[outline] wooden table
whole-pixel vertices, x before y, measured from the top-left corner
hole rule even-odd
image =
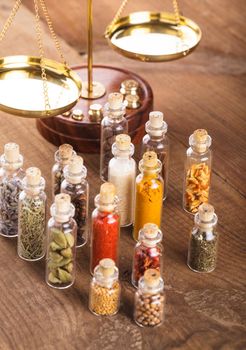
[[[0,350],[104,349],[131,349],[138,350],[185,349],[198,350],[221,349],[226,350],[246,348],[245,327],[245,170],[245,58],[246,53],[245,30],[245,1],[239,0],[232,2],[228,0],[180,1],[184,13],[200,24],[204,38],[194,54],[182,60],[163,64],[145,64],[122,58],[110,50],[102,37],[103,30],[116,11],[119,1],[100,0],[95,2],[95,62],[124,67],[141,75],[152,85],[155,98],[155,109],[163,111],[169,126],[169,134],[171,141],[171,153],[169,197],[165,203],[163,214],[164,250],[164,275],[167,298],[166,320],[163,326],[157,329],[141,329],[132,322],[134,290],[130,283],[133,243],[130,229],[122,230],[120,267],[123,292],[120,313],[112,318],[97,318],[88,311],[89,262],[89,246],[78,250],[76,284],[66,292],[50,289],[44,282],[44,261],[33,263],[21,261],[17,256],[15,239],[0,239]],[[192,226],[192,218],[183,211],[181,205],[184,154],[188,141],[188,136],[197,128],[207,128],[213,139],[214,159],[211,202],[215,207],[219,217],[220,246],[217,269],[212,273],[207,275],[194,274],[186,265],[188,235]],[[25,167],[33,165],[40,167],[47,181],[47,192],[50,193],[50,173],[55,147],[41,138],[36,130],[34,121],[15,118],[1,112],[1,136],[0,143],[1,153],[5,143],[11,141],[18,142],[25,157]],[[86,33],[85,28],[85,0],[56,1],[47,0],[57,31],[60,36],[70,64],[85,64]],[[32,0],[25,0],[14,26],[1,46],[1,55],[24,53],[37,53],[33,25]],[[98,164],[99,156],[83,155],[88,169],[91,188],[90,208],[93,209],[93,199],[99,189]],[[7,17],[13,1],[0,0],[0,23]],[[46,56],[54,57],[54,50],[46,28],[45,35]],[[163,0],[152,3],[151,8],[163,9]],[[135,2],[127,9],[140,9],[140,2]],[[149,0],[141,0],[142,8],[148,9]]]

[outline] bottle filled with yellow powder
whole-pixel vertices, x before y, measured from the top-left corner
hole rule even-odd
[[[161,223],[162,206],[164,185],[163,184],[163,179],[160,174],[162,168],[162,164],[160,160],[158,160],[156,152],[151,151],[144,153],[143,158],[139,164],[139,169],[141,172],[136,179],[135,212],[134,228],[133,233],[133,238],[138,241],[138,235],[139,231],[146,223],[150,222],[155,224],[160,227]]]

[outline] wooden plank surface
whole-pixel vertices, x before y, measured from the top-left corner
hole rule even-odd
[[[201,25],[204,34],[201,44],[193,54],[183,60],[161,64],[146,64],[124,59],[110,50],[101,35],[104,28],[116,11],[119,1],[102,0],[95,3],[95,62],[123,67],[142,75],[152,85],[155,98],[155,108],[163,111],[168,122],[171,143],[170,192],[163,211],[163,224],[165,257],[164,262],[164,275],[167,297],[166,320],[163,326],[157,329],[141,329],[133,323],[132,318],[134,289],[129,285],[133,245],[130,229],[122,229],[120,266],[123,289],[122,306],[119,315],[109,319],[97,318],[88,311],[89,261],[89,246],[78,250],[76,284],[66,292],[53,290],[44,284],[44,261],[30,264],[22,261],[16,255],[16,240],[0,239],[1,252],[0,257],[0,350],[59,349],[141,349],[145,350],[174,349],[246,349],[245,327],[245,216],[244,212],[245,202],[245,60],[246,52],[244,16],[245,2],[241,0],[231,2],[227,0],[181,1],[183,12]],[[199,275],[191,272],[186,265],[187,242],[192,220],[181,208],[184,153],[190,133],[198,127],[207,128],[213,138],[214,162],[213,174],[212,201],[219,216],[220,247],[217,270],[210,275]],[[40,167],[47,180],[47,189],[50,193],[50,173],[55,147],[41,138],[36,130],[34,121],[19,119],[0,112],[0,150],[6,142],[13,141],[19,143],[26,160],[25,166],[35,165]],[[77,53],[85,51],[85,1],[72,0],[62,2],[47,0],[57,31],[62,38],[66,55],[71,64],[85,63],[85,56]],[[37,52],[33,27],[34,17],[26,7],[20,11],[14,26],[0,46],[1,55]],[[90,204],[93,209],[93,197],[98,191],[100,183],[98,175],[98,155],[84,155],[92,186]],[[0,0],[0,24],[7,16],[13,1]],[[56,57],[46,29],[44,37],[47,56]],[[141,0],[141,9],[148,9],[148,0]],[[157,8],[161,8],[162,1],[156,1]],[[28,8],[32,0],[24,0]],[[134,2],[135,9],[140,9]]]

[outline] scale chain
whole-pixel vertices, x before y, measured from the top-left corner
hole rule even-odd
[[[0,43],[3,40],[6,35],[6,33],[11,25],[19,9],[21,4],[22,4],[22,0],[16,0],[16,1],[7,20],[6,21],[0,34]]]

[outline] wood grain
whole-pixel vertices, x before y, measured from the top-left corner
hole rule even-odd
[[[201,25],[203,32],[202,42],[195,52],[184,60],[161,64],[144,64],[122,58],[110,50],[101,36],[104,27],[115,12],[120,1],[101,0],[95,2],[95,62],[123,67],[142,75],[153,87],[156,109],[163,110],[168,123],[171,143],[170,186],[169,196],[164,206],[162,227],[164,234],[164,275],[167,297],[166,320],[163,326],[157,329],[141,329],[132,322],[132,312],[134,289],[129,285],[133,243],[130,228],[122,230],[120,267],[123,290],[122,305],[118,316],[107,319],[97,318],[88,311],[89,259],[89,246],[79,249],[77,261],[78,271],[75,286],[63,292],[50,289],[44,282],[44,261],[30,264],[19,259],[16,252],[16,240],[0,239],[0,297],[0,350],[106,349],[169,350],[181,349],[196,350],[226,350],[246,348],[245,301],[245,177],[245,55],[245,4],[244,0],[191,1],[185,0],[181,2],[183,12]],[[212,274],[202,275],[191,272],[186,266],[187,242],[192,220],[181,208],[184,153],[190,133],[198,127],[206,127],[213,138],[214,160],[211,201],[218,213],[220,238],[218,266]],[[47,180],[47,190],[50,194],[50,173],[55,147],[41,138],[36,129],[34,121],[19,119],[0,112],[1,129],[0,149],[6,142],[13,141],[19,143],[26,160],[25,167],[32,165],[39,166]],[[60,36],[66,40],[62,42],[70,64],[85,64],[85,57],[76,53],[85,50],[85,18],[79,10],[85,7],[85,1],[71,0],[62,2],[47,0]],[[31,30],[34,18],[30,11],[23,8],[18,16],[15,26],[1,46],[1,55],[36,52],[34,31]],[[99,155],[85,155],[85,162],[88,168],[88,176],[91,186],[90,210],[93,208],[93,197],[98,191],[100,183],[98,175]],[[0,24],[6,17],[13,1],[0,0]],[[46,29],[44,37],[47,55],[53,57],[54,51]],[[141,0],[141,8],[148,8],[149,1]],[[157,0],[156,7],[163,5],[163,1]],[[24,0],[28,7],[32,0]],[[132,6],[138,7],[136,2],[132,2]]]

